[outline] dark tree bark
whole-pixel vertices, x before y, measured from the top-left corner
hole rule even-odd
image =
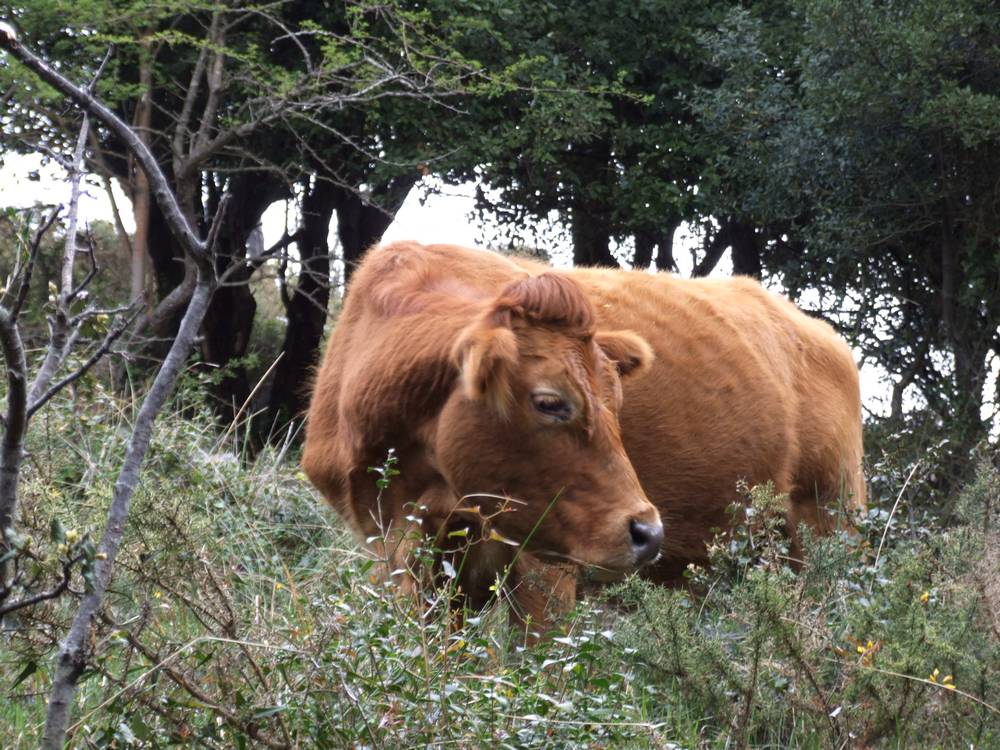
[[[648,268],[652,262],[653,254],[656,247],[656,237],[654,232],[643,230],[637,230],[634,235],[635,250],[632,261],[632,268],[638,270],[644,270]]]
[[[743,222],[733,222],[731,236],[733,271],[734,275],[742,275],[751,276],[759,279],[761,275],[760,244],[760,238],[754,227]]]
[[[605,208],[596,201],[590,200],[584,196],[579,196],[575,202],[571,218],[571,230],[573,245],[573,260],[575,266],[600,266],[616,268],[620,265],[610,252],[610,219]]]
[[[704,277],[709,275],[716,266],[726,250],[731,245],[732,222],[725,221],[706,247],[705,254],[692,271],[692,277]]]
[[[336,208],[338,223],[338,232],[345,269],[345,285],[349,281],[354,269],[367,249],[379,241],[393,220],[412,188],[421,177],[421,173],[415,170],[378,185],[373,191],[370,198],[366,199],[356,190],[343,187],[336,188]]]
[[[692,277],[705,277],[715,268],[727,249],[732,248],[733,275],[745,275],[761,278],[760,246],[762,240],[752,225],[731,218],[724,221],[719,230],[707,245],[705,255],[692,271]]]
[[[296,235],[301,267],[296,287],[289,293],[286,286],[282,286],[282,297],[288,322],[281,350],[282,356],[275,368],[269,399],[266,429],[275,437],[283,433],[285,425],[300,418],[307,406],[313,369],[317,362],[330,298],[330,251],[328,241],[329,227],[337,197],[338,188],[328,181],[316,180],[313,187],[304,197],[302,203],[302,224]]]
[[[610,240],[612,233],[612,218],[607,195],[611,194],[611,144],[604,140],[598,140],[592,143],[575,146],[570,161],[573,178],[569,217],[573,247],[574,266],[599,266],[617,268],[619,264],[610,251]]]
[[[669,271],[676,272],[678,269],[673,253],[673,244],[677,228],[680,226],[680,222],[676,220],[672,220],[659,236],[658,245],[658,249],[655,263],[658,271]]]
[[[216,265],[219,276],[226,272],[226,283],[215,291],[203,323],[201,345],[202,358],[207,366],[226,368],[224,376],[211,387],[211,395],[217,411],[224,420],[232,421],[251,394],[252,387],[245,366],[237,361],[246,354],[252,331],[256,304],[248,282],[257,266],[247,262],[246,243],[267,207],[288,193],[285,183],[271,175],[244,171],[230,178],[228,189],[231,198],[218,243]]]
[[[170,232],[162,210],[157,202],[152,201],[148,209],[148,250],[153,272],[155,287],[155,300],[160,301],[181,284],[185,275],[185,259],[183,251]],[[166,331],[154,331],[156,335],[172,335],[176,330],[176,326],[179,321],[179,316]]]

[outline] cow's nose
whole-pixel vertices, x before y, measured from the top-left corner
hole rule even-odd
[[[659,553],[664,535],[663,525],[658,521],[654,523],[645,523],[633,518],[630,522],[630,532],[632,547],[636,560],[636,565],[640,566],[652,561]]]

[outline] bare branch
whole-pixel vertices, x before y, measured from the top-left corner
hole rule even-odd
[[[16,319],[4,308],[0,306],[0,342],[7,370],[7,412],[0,456],[0,542],[0,549],[7,549],[6,531],[13,525],[16,506],[19,472],[23,451],[23,441],[27,423],[27,364]],[[2,566],[0,571],[6,584],[6,567]]]
[[[74,301],[89,285],[99,272],[100,268],[94,250],[94,239],[88,224],[86,231],[88,239],[86,253],[90,262],[90,269],[82,281],[70,291],[68,298],[69,303]]]
[[[110,308],[103,308],[89,307],[72,318],[71,322],[73,326],[78,325],[86,320],[100,316],[108,316],[117,315],[128,312],[133,309],[135,305],[140,304],[141,300],[135,300],[132,304]]]
[[[72,575],[73,566],[83,559],[82,554],[70,559],[65,560],[62,565],[62,578],[53,588],[35,595],[0,606],[0,618],[15,611],[33,606],[44,601],[53,599],[58,597],[68,590]]]
[[[67,215],[68,219],[62,260],[60,288],[56,311],[50,323],[50,341],[42,364],[39,368],[32,383],[29,394],[29,402],[35,402],[41,393],[45,391],[66,357],[68,349],[67,345],[70,339],[69,310],[73,295],[73,273],[77,248],[76,242],[79,198],[81,193],[82,171],[83,158],[89,126],[89,119],[85,114],[71,161],[70,176],[71,196]]]
[[[197,237],[185,218],[165,176],[150,151],[134,131],[101,102],[92,95],[88,88],[77,86],[21,44],[13,37],[0,34],[0,48],[5,49],[52,86],[75,101],[79,106],[99,120],[124,142],[128,149],[135,155],[151,184],[151,188],[163,212],[166,222],[187,253],[204,261],[206,255],[205,243]]]
[[[30,283],[42,240],[58,218],[60,208],[55,208],[49,218],[43,221],[35,235],[30,248],[28,261],[21,276],[15,302],[10,312],[11,318],[16,321],[30,290]]]
[[[219,277],[219,287],[245,285],[247,280],[240,281],[235,284],[228,284],[229,278],[241,268],[248,268],[252,274],[268,261],[275,257],[290,245],[298,241],[300,235],[299,231],[291,234],[286,231],[282,237],[271,246],[251,258],[239,259],[228,267]]]
[[[189,125],[197,97],[200,90],[201,79],[204,73],[209,48],[205,46],[200,51],[192,73],[181,112],[175,125],[172,141],[172,154],[174,175],[182,173],[185,158],[185,142],[189,134]],[[212,17],[214,24],[217,15]]]
[[[208,142],[210,133],[215,125],[216,115],[219,105],[225,59],[223,48],[225,36],[221,24],[221,12],[216,10],[213,15],[208,42],[214,48],[212,60],[206,75],[208,95],[202,114],[198,130],[193,139],[191,153],[195,154],[202,150]]]
[[[112,346],[137,317],[142,308],[138,301],[134,303],[135,309],[116,325],[109,330],[102,342],[86,361],[70,374],[52,386],[29,406],[27,413],[28,420],[43,406],[64,388],[84,376],[110,351]]]

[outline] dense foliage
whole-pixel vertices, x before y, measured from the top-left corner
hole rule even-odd
[[[693,274],[707,274],[729,250],[733,271],[766,277],[839,326],[864,359],[889,378],[891,429],[952,442],[947,476],[962,476],[969,450],[987,435],[998,404],[990,368],[997,366],[1000,259],[997,191],[1000,9],[988,1],[842,3],[823,0],[758,0],[754,2],[646,2],[627,10],[605,0],[571,4],[493,0],[455,7],[453,3],[328,3],[314,8],[182,2],[160,5],[104,0],[0,4],[0,13],[18,22],[26,38],[79,80],[90,78],[110,43],[116,48],[95,89],[144,133],[193,216],[206,227],[225,188],[235,197],[234,221],[222,233],[233,282],[278,275],[286,324],[278,361],[269,379],[256,391],[247,360],[254,334],[256,296],[247,282],[224,286],[206,321],[201,356],[224,374],[210,391],[223,418],[251,399],[259,440],[305,407],[300,384],[314,361],[339,281],[366,247],[378,238],[423,175],[479,182],[478,209],[497,243],[537,246],[547,256],[568,238],[575,262],[676,268],[674,238],[682,226],[703,240],[690,250]],[[76,124],[51,90],[12,66],[2,65],[0,87],[5,90],[3,150],[66,145]],[[90,168],[120,182],[138,203],[136,247],[148,246],[156,300],[163,300],[187,278],[155,204],[144,204],[142,179],[115,139],[101,130]],[[252,243],[254,228],[270,202],[289,197],[299,209],[269,264]],[[176,310],[156,319],[162,334],[176,324]],[[339,248],[326,239],[335,219]]]
[[[735,10],[718,32],[704,37],[724,75],[720,87],[700,93],[697,106],[712,140],[719,145],[713,203],[755,225],[768,242],[760,254],[763,267],[786,287],[840,324],[865,359],[892,375],[891,415],[899,421],[907,403],[925,405],[932,420],[944,423],[959,448],[958,461],[967,464],[967,450],[984,436],[996,415],[997,393],[985,391],[990,365],[996,363],[1000,317],[1000,187],[995,179],[1000,151],[1000,10],[991,2],[835,2],[810,0],[788,3],[788,18],[777,27],[753,10]]]
[[[447,742],[461,746],[752,747],[908,746],[928,737],[939,747],[1000,747],[1000,640],[1000,598],[995,579],[996,519],[1000,475],[986,464],[960,498],[962,524],[945,530],[926,518],[911,525],[906,501],[894,508],[898,486],[876,496],[857,537],[813,542],[809,562],[797,576],[779,563],[782,547],[767,489],[752,492],[750,520],[713,550],[714,569],[696,573],[692,591],[668,590],[633,580],[610,592],[594,592],[550,644],[522,651],[499,609],[474,615],[458,628],[448,613],[449,588],[426,588],[419,608],[373,577],[373,564],[277,451],[264,453],[250,470],[242,466],[231,435],[221,441],[207,425],[196,380],[190,380],[158,431],[104,615],[95,633],[93,669],[83,683],[72,743],[79,747],[405,747]],[[51,409],[29,447],[37,460],[25,483],[23,516],[39,566],[55,566],[98,529],[132,411],[95,381],[87,381],[75,409]],[[0,712],[7,748],[31,748],[51,673],[50,654],[71,610],[71,599],[45,605],[25,616],[0,656],[0,677],[9,695]]]

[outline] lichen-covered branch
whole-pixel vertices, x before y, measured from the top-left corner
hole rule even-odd
[[[12,527],[16,508],[18,480],[22,455],[24,434],[27,426],[27,364],[16,319],[6,308],[0,307],[0,341],[7,372],[7,407],[3,437],[0,447],[0,542],[0,551],[7,551],[6,530]],[[6,584],[6,564],[0,570]]]
[[[5,49],[54,88],[71,99],[120,138],[139,163],[149,180],[154,194],[172,233],[188,254],[203,259],[207,256],[205,242],[199,238],[184,216],[167,179],[150,151],[134,131],[91,93],[88,87],[81,87],[70,81],[19,42],[15,36],[8,34],[0,34],[0,49]]]
[[[85,594],[66,638],[61,645],[55,677],[53,681],[41,747],[51,750],[63,750],[70,712],[79,678],[86,666],[90,633],[112,576],[115,559],[121,545],[133,495],[151,439],[154,421],[170,394],[192,350],[216,285],[214,265],[211,261],[212,252],[228,203],[228,197],[223,198],[206,240],[199,239],[181,211],[165,175],[138,135],[92,95],[88,89],[76,86],[10,36],[0,34],[0,44],[55,88],[69,97],[119,136],[141,165],[173,233],[196,268],[194,289],[176,336],[139,410],[120,473],[115,485],[103,535],[98,550],[93,586]]]
[[[84,596],[69,633],[61,645],[56,673],[51,692],[42,745],[47,750],[62,750],[71,707],[78,680],[86,665],[90,630],[103,602],[104,595],[111,578],[115,559],[121,545],[134,491],[139,479],[140,471],[151,440],[154,421],[173,389],[177,378],[190,354],[212,295],[214,279],[200,266],[194,291],[177,335],[139,411],[122,467],[115,485],[104,531],[99,547],[93,586]]]

